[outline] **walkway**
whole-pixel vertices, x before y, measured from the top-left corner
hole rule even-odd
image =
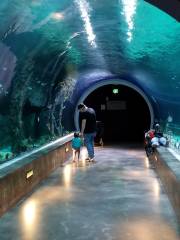
[[[177,232],[178,228],[172,208],[155,172],[149,168],[143,149],[133,148],[104,147],[96,149],[96,158],[98,162],[95,164],[87,164],[83,161],[78,167],[67,163],[64,167],[57,170],[25,199],[0,219],[0,239],[3,240],[103,240],[178,240]]]

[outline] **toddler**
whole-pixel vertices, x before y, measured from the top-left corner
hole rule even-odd
[[[73,157],[73,162],[75,162],[75,159],[77,153],[77,158],[79,162],[80,153],[80,149],[82,145],[82,140],[79,133],[77,132],[74,133],[74,138],[72,140]]]

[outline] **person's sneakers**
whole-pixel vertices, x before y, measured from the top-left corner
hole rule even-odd
[[[94,158],[89,158],[89,157],[85,159],[86,161],[94,163],[96,162]]]
[[[92,158],[91,157],[90,162],[95,163],[96,162],[94,158]]]

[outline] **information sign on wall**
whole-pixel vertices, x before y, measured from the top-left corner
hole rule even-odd
[[[108,101],[107,104],[107,110],[126,110],[126,101]]]

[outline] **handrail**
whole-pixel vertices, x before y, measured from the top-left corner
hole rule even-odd
[[[25,153],[23,154],[1,164],[0,165],[0,170],[1,170],[13,164],[14,163],[30,158],[33,159],[39,157],[41,155],[47,154],[49,152],[53,150],[67,142],[71,141],[73,137],[73,133],[72,133],[58,139],[54,141],[44,145],[40,147],[30,151],[31,152]]]
[[[171,123],[167,123],[169,124],[165,127],[167,128],[171,128],[180,130],[180,126],[176,125],[178,124]]]

